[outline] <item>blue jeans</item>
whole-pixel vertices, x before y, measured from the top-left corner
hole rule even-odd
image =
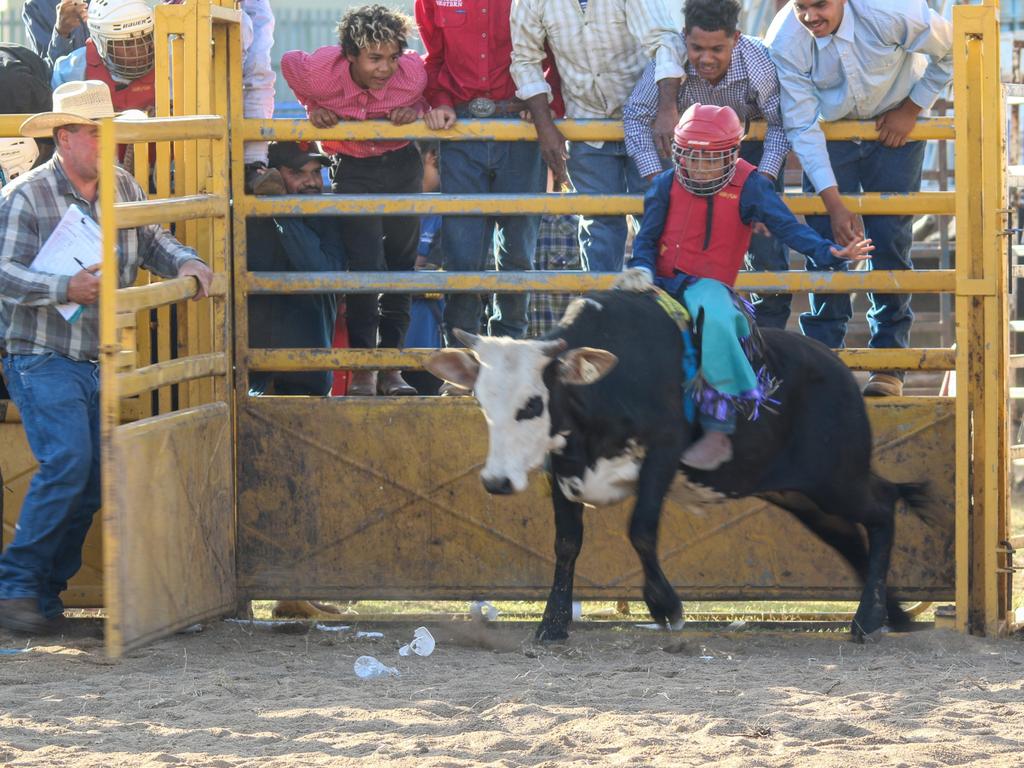
[[[911,142],[898,149],[890,149],[877,142],[829,141],[826,145],[840,194],[858,194],[862,192],[910,193],[920,191],[925,142]],[[866,235],[875,245],[870,268],[880,270],[913,269],[911,254],[913,216],[877,216],[864,216]],[[873,348],[908,348],[913,315],[910,294],[867,294],[872,306],[867,315],[872,336],[869,345]],[[810,294],[810,311],[800,316],[801,331],[832,348],[843,348],[848,323],[852,316],[851,298],[847,294],[818,295]],[[828,216],[807,216],[806,222],[823,237],[832,239],[831,223]],[[804,191],[813,191],[810,180],[804,175]]]
[[[4,370],[12,399],[18,407],[29,443],[39,466],[23,503],[13,539],[0,558],[0,598],[38,598],[41,613],[50,618],[64,610],[59,595],[66,589],[68,580],[81,568],[83,544],[94,514],[101,505],[100,465],[99,374],[97,364],[74,361],[54,353],[38,355],[10,355],[4,358]]]
[[[601,148],[595,148],[584,142],[569,142],[568,173],[576,192],[583,194],[609,195],[644,194],[649,184],[638,172],[633,161],[626,153],[624,142],[604,142]],[[626,218],[622,216],[604,216],[590,217],[581,215],[579,219],[579,235],[582,265],[585,270],[596,272],[618,272],[623,270],[627,232]]]
[[[538,144],[531,142],[442,142],[440,156],[441,191],[446,194],[542,194],[545,190],[546,175]],[[536,247],[540,216],[525,216],[445,216],[442,223],[441,238],[444,268],[449,271],[483,271],[492,257],[500,271],[531,271]],[[488,331],[491,335],[521,338],[526,335],[529,294],[496,294]],[[482,314],[482,300],[477,294],[451,294],[446,297],[444,315],[445,335],[450,346],[461,346],[451,333],[455,328],[479,334]]]
[[[754,234],[751,239],[747,260],[747,267],[752,271],[789,271],[789,249],[778,237]],[[758,326],[785,329],[791,312],[792,295],[788,294],[751,294],[751,300],[755,309],[755,319]],[[741,145],[740,157],[755,166],[760,163],[763,155],[764,144],[760,141],[746,141]],[[774,189],[781,194],[784,190],[783,168],[776,180]]]

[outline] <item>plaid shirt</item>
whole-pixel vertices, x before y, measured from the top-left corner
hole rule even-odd
[[[66,302],[70,277],[32,271],[31,266],[42,246],[73,202],[96,219],[96,206],[82,198],[64,173],[59,157],[55,155],[50,161],[18,178],[3,189],[0,198],[0,326],[7,352],[14,354],[39,354],[55,352],[74,360],[94,360],[98,358],[99,304],[88,305],[75,323],[68,323],[53,306]],[[198,258],[193,250],[181,244],[169,233],[157,225],[120,230],[118,241],[119,265],[119,287],[133,286],[140,265],[163,277],[175,277],[184,262]],[[117,202],[137,202],[146,199],[143,190],[127,171],[116,166],[117,184],[115,193]]]
[[[685,66],[687,77],[679,92],[678,106],[681,113],[695,103],[732,107],[742,120],[767,120],[764,154],[758,170],[777,179],[791,148],[783,126],[780,105],[780,87],[775,67],[763,42],[742,34],[733,51],[731,62],[722,80],[714,86],[699,76],[689,60]],[[655,147],[652,128],[658,105],[658,89],[653,65],[648,65],[624,108],[623,119],[627,153],[632,157],[640,174],[646,177],[661,172],[664,167]]]
[[[589,0],[584,11],[577,0],[515,0],[511,9],[512,60],[510,70],[517,87],[516,97],[526,100],[539,94],[553,94],[544,77],[542,63],[547,55],[545,43],[550,47],[561,78],[561,88],[566,108],[566,116],[572,118],[616,118],[646,63],[653,58],[657,80],[682,76],[683,44],[666,0]]]
[[[578,215],[544,215],[541,220],[534,260],[535,270],[581,270],[580,246],[578,236]],[[535,293],[531,295],[528,332],[529,337],[540,336],[552,330],[561,318],[575,294],[559,294]]]

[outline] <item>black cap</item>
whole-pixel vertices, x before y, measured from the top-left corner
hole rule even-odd
[[[318,161],[323,167],[331,164],[328,158],[316,151],[315,145],[311,142],[273,142],[269,144],[268,166],[274,168],[286,166],[294,170],[298,170],[311,161]]]

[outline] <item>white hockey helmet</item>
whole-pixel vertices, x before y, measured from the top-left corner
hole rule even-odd
[[[0,187],[25,172],[31,169],[39,154],[35,139],[22,137],[15,138],[0,138]]]
[[[152,8],[143,0],[91,0],[88,11],[88,24],[90,36],[98,53],[114,77],[130,82],[148,73],[154,66],[154,18]]]

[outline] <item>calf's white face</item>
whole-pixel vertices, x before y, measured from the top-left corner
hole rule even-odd
[[[480,337],[456,331],[459,337],[472,352],[453,349],[441,350],[428,360],[425,367],[436,376],[472,389],[483,410],[489,433],[488,455],[480,477],[489,492],[503,494],[523,491],[527,488],[529,472],[541,466],[547,453],[564,446],[564,437],[551,434],[550,393],[543,380],[543,371],[558,357],[558,378],[561,383],[582,385],[597,381],[614,366],[617,359],[610,352],[587,348],[572,349],[566,353],[564,341],[533,341]]]

